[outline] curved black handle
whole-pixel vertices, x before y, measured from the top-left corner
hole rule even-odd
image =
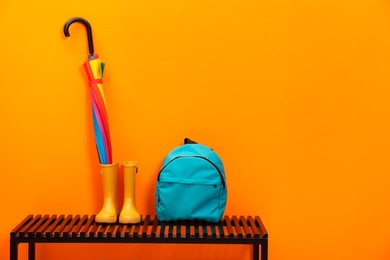
[[[92,35],[92,29],[90,24],[86,19],[79,17],[73,17],[66,22],[64,26],[64,33],[66,37],[68,37],[70,36],[69,29],[70,25],[75,22],[77,22],[81,23],[86,27],[88,42],[88,44],[90,56],[94,55],[94,49]]]

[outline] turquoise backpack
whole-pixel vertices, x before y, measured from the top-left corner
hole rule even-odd
[[[218,222],[222,217],[225,209],[227,197],[227,190],[225,173],[222,161],[218,155],[210,148],[192,141],[186,138],[185,144],[174,149],[166,156],[157,179],[156,196],[156,211],[158,219],[162,221],[189,220],[202,220],[212,222]]]

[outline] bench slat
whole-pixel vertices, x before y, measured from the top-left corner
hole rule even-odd
[[[241,228],[238,221],[237,217],[235,215],[232,217],[233,219],[234,228],[236,229],[238,237],[242,237],[243,236]]]
[[[37,231],[37,236],[41,237],[45,235],[46,228],[47,229],[48,229],[51,223],[52,224],[54,222],[57,217],[57,215],[52,215]]]
[[[159,221],[157,217],[155,215],[153,222],[151,234],[151,237],[156,237],[157,227]]]
[[[47,237],[53,236],[55,231],[58,226],[58,225],[65,217],[64,215],[60,215],[48,229],[46,230],[45,235]]]
[[[80,218],[80,215],[76,215],[76,216],[72,218],[71,222],[69,224],[65,229],[63,232],[64,236],[70,236],[72,231]]]
[[[107,234],[112,225],[110,224],[106,224],[108,225],[102,225],[104,226],[100,229],[99,233],[99,237],[107,237]]]
[[[120,231],[120,237],[125,237],[125,233],[127,228],[127,225],[123,225]]]
[[[45,215],[39,219],[35,225],[28,230],[28,236],[34,236],[35,231],[39,229],[42,224],[43,223],[50,217],[47,215]]]
[[[133,237],[137,237],[140,235],[138,233],[140,232],[141,224],[142,223],[137,223],[139,224],[135,224],[135,227],[133,233],[132,231]]]
[[[173,237],[173,232],[174,224],[172,223],[168,223],[168,237],[171,237],[169,238]]]
[[[228,233],[228,237],[234,237],[235,235],[233,231],[233,229],[231,225],[231,222],[228,216],[225,216],[224,219],[227,229]]]
[[[89,232],[89,236],[92,237],[96,237],[98,236],[98,232],[102,225],[96,222],[95,221],[91,228]]]
[[[92,215],[87,221],[85,225],[84,225],[80,231],[80,235],[81,237],[85,237],[91,226],[91,224],[94,220],[95,219],[95,215]]]
[[[219,236],[223,238],[224,237],[225,237],[224,231],[223,227],[222,222],[218,222]]]
[[[117,237],[117,236],[119,232],[119,225],[114,225],[110,233],[109,232],[109,237]]]
[[[247,222],[245,218],[243,217],[245,216],[240,216],[240,223],[243,227],[244,231],[246,237],[249,238],[253,235],[252,234],[247,224]]]
[[[19,233],[21,228],[23,227],[33,219],[33,215],[28,215],[25,219],[20,222],[11,232],[11,236],[13,236],[17,233]]]
[[[34,217],[30,222],[26,223],[26,224],[19,232],[21,236],[24,236],[24,234],[29,232],[29,230],[31,227],[32,226],[41,218],[41,215],[38,215]]]
[[[88,217],[87,215],[83,215],[83,216],[80,221],[79,221],[77,225],[72,232],[72,236],[80,236],[80,232]]]
[[[261,233],[261,237],[265,237],[264,238],[268,237],[268,233],[264,225],[259,216],[255,216],[255,219],[258,224],[260,229],[259,229]]]
[[[260,233],[259,230],[256,225],[252,217],[253,216],[249,216],[248,218],[250,226],[253,232],[255,238],[256,236],[256,238],[260,237]]]
[[[147,237],[148,228],[150,219],[150,215],[146,215],[144,222],[144,224],[142,228],[142,237]]]
[[[63,233],[62,233],[66,227],[66,226],[72,219],[72,215],[68,215],[62,222],[58,227],[56,231],[54,233],[55,236],[58,237],[63,236]]]

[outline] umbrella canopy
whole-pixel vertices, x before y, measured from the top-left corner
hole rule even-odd
[[[87,61],[83,65],[88,77],[92,108],[93,124],[95,136],[96,146],[98,153],[100,164],[112,164],[112,152],[107,113],[106,108],[106,103],[103,90],[103,85],[102,81],[104,68],[105,65],[94,52],[92,37],[92,30],[88,21],[80,17],[76,17],[68,20],[64,27],[64,33],[66,37],[70,36],[69,31],[70,25],[75,22],[79,22],[85,25],[87,31],[89,51],[90,54]]]
[[[112,152],[110,135],[109,131],[108,118],[106,108],[106,103],[103,88],[102,78],[105,64],[99,59],[98,55],[94,55],[89,57],[87,62],[84,63],[84,68],[88,76],[89,82],[89,87],[91,99],[92,107],[93,124],[94,128],[95,137],[97,152],[98,150],[99,160],[101,164],[112,164]]]

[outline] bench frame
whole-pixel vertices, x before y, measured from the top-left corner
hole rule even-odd
[[[224,216],[220,222],[216,223],[212,223],[197,221],[188,221],[166,222],[159,221],[157,217],[153,217],[146,215],[139,224],[128,224],[128,225],[116,223],[111,224],[95,223],[95,215],[90,216],[86,215],[67,215],[43,215],[29,215],[12,230],[10,234],[10,260],[18,260],[18,245],[21,243],[28,243],[28,260],[35,260],[35,247],[36,243],[139,243],[162,244],[166,243],[171,244],[243,244],[252,245],[253,260],[268,259],[268,234],[259,216],[238,217],[234,216]]]

